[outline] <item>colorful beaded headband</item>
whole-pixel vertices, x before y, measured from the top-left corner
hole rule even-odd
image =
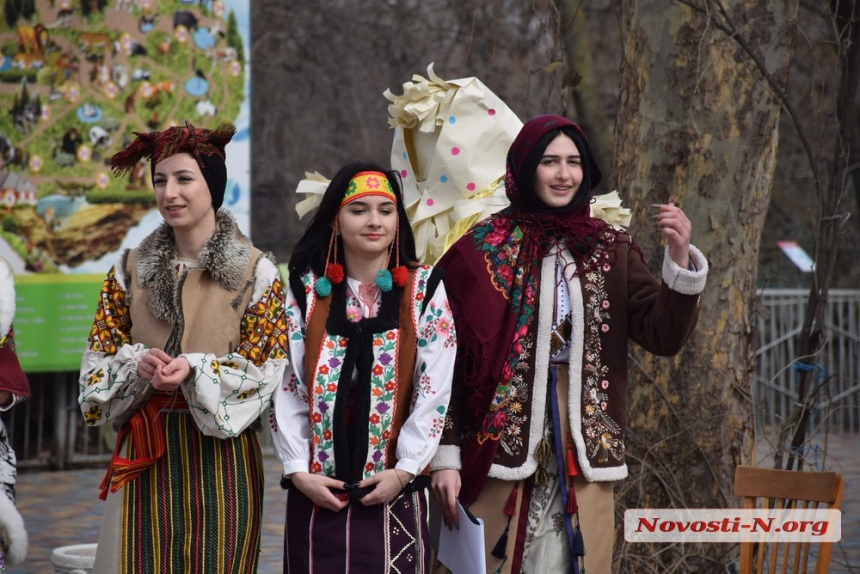
[[[396,197],[392,188],[385,174],[374,171],[366,171],[356,174],[350,181],[342,201],[341,207],[359,199],[370,196],[380,196],[385,197],[396,203]]]

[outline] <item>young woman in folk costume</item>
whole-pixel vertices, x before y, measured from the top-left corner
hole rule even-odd
[[[404,208],[397,174],[373,164],[353,163],[342,168],[330,183],[315,216],[291,257],[287,310],[291,364],[276,397],[275,449],[283,463],[284,486],[289,488],[286,513],[284,572],[424,572],[430,566],[424,490],[429,484],[429,463],[438,444],[448,404],[457,340],[440,271],[416,263],[414,238]]]
[[[541,116],[524,124],[507,155],[506,192],[512,205],[471,228],[439,261],[448,279],[448,292],[461,339],[448,422],[433,464],[432,491],[447,524],[456,523],[455,495],[484,521],[488,572],[580,572],[584,544],[584,570],[589,574],[610,573],[614,530],[613,482],[626,477],[625,438],[628,338],[657,355],[677,354],[696,324],[699,293],[703,290],[707,269],[705,257],[689,243],[692,226],[672,200],[660,206],[655,222],[669,241],[660,282],[647,271],[640,251],[628,234],[590,216],[589,202],[601,176],[582,130],[562,116]]]
[[[255,573],[260,545],[264,476],[255,424],[265,412],[286,366],[286,321],[283,289],[276,266],[241,233],[233,217],[221,207],[226,186],[225,147],[236,130],[228,125],[213,131],[195,128],[188,123],[155,133],[139,133],[130,146],[112,158],[112,167],[118,175],[132,170],[142,158],[150,159],[157,206],[165,221],[135,249],[125,251],[105,279],[81,369],[79,403],[88,425],[113,424],[118,431],[116,450],[101,489],[107,500],[96,557],[95,572]]]
[[[6,260],[0,257],[0,412],[7,411],[30,396],[29,384],[17,358],[12,326],[16,305],[16,300],[13,269]],[[16,457],[11,445],[6,429],[0,419],[0,574],[4,573],[6,566],[20,564],[26,556],[28,544],[27,535],[23,520],[15,505],[16,487]]]

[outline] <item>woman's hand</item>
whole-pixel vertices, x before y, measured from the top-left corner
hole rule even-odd
[[[153,387],[160,391],[171,392],[178,388],[183,381],[187,378],[191,371],[190,363],[183,357],[179,357],[171,360],[165,365],[161,365],[156,368],[155,374],[152,378]]]
[[[451,469],[444,469],[431,472],[431,492],[436,502],[440,507],[445,524],[450,530],[453,528],[459,529],[459,523],[457,505],[456,500],[461,487],[460,471]]]
[[[155,348],[151,348],[141,358],[138,364],[137,373],[139,377],[149,380],[153,379],[159,367],[167,365],[173,360],[172,357],[160,349]]]
[[[296,472],[290,476],[294,487],[297,488],[317,506],[336,512],[344,508],[349,504],[348,500],[341,501],[328,489],[332,488],[339,489],[344,489],[344,482],[322,475],[312,474],[304,472]]]
[[[415,476],[403,470],[397,469],[389,469],[376,474],[369,478],[361,481],[360,487],[368,487],[372,485],[376,485],[374,490],[360,499],[361,503],[367,506],[386,503],[394,499],[408,482]]]
[[[691,234],[691,223],[682,210],[674,204],[674,198],[670,198],[668,204],[655,205],[661,210],[654,216],[657,226],[666,237],[668,241],[669,253],[670,258],[682,269],[689,269],[689,250]]]

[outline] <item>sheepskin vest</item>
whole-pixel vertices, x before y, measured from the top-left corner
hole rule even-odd
[[[199,267],[178,275],[174,266],[176,247],[172,228],[165,223],[143,241],[138,248],[126,252],[121,263],[125,273],[132,341],[163,350],[174,357],[182,353],[203,352],[223,356],[236,351],[240,343],[242,319],[252,297],[257,261],[263,256],[239,230],[230,213],[222,210],[216,214],[216,230],[201,251],[198,260]],[[150,386],[139,402],[117,422],[119,427],[147,402],[154,389]]]

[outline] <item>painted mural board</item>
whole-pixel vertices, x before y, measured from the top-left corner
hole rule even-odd
[[[152,131],[188,121],[199,127],[214,127],[227,122],[237,126],[238,132],[227,149],[229,179],[223,205],[232,211],[246,234],[250,228],[249,0],[0,0],[0,181],[0,254],[12,264],[17,276],[18,311],[14,328],[21,361],[26,371],[76,370],[90,327],[102,279],[124,248],[135,246],[162,222],[154,202],[148,165],[142,163],[126,177],[114,178],[109,169],[109,158],[132,140],[134,131]]]

